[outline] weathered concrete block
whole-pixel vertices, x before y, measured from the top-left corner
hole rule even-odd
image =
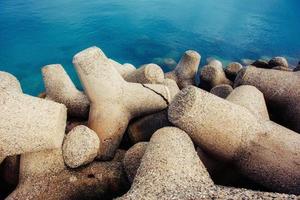
[[[165,74],[165,77],[168,78],[172,79],[176,81],[180,89],[181,89],[190,85],[194,85],[196,84],[195,80],[201,58],[200,54],[195,51],[189,50],[184,53],[184,54],[174,70]]]
[[[238,105],[242,106],[246,108],[253,114],[258,118],[260,118],[266,120],[270,120],[269,116],[263,93],[259,91],[256,87],[248,85],[241,85],[243,86],[236,87],[226,99],[231,102]]]
[[[248,67],[242,70],[241,70],[235,82],[235,87],[241,85],[250,85],[254,86],[260,90],[264,95],[269,111],[271,115],[271,119],[290,128],[296,132],[300,133],[300,103],[300,73],[296,72],[288,72],[276,70],[270,70],[251,67]]]
[[[23,94],[4,92],[0,92],[0,110],[6,114],[0,115],[0,157],[21,154],[28,152],[40,151],[42,150],[56,148],[60,147],[62,144],[66,122],[66,108],[64,105]]]
[[[230,188],[214,185],[206,169],[198,157],[191,140],[185,132],[177,128],[166,127],[157,131],[152,137],[143,157],[135,178],[129,191],[119,199],[148,199],[146,200],[156,199],[228,199],[296,199],[296,196],[283,194],[259,192],[243,189]]]
[[[288,62],[284,57],[275,57],[271,59],[268,63],[271,69],[272,68],[277,66],[281,66],[287,68],[289,67]]]
[[[204,89],[208,91],[212,89],[214,87],[221,84],[225,84],[232,85],[232,82],[227,78],[223,69],[222,64],[220,61],[216,60],[212,60],[207,65],[202,68],[200,75],[200,88]]]
[[[89,103],[88,99],[85,94],[77,89],[68,75],[64,69],[60,64],[54,64],[48,65],[43,67],[42,70],[43,78],[45,86],[46,92],[46,98],[65,105],[68,109],[67,111],[69,116],[74,117],[87,118],[89,111]]]
[[[108,59],[108,62],[115,67],[115,68],[123,78],[124,78],[135,71],[137,69],[132,65],[127,63],[123,64],[123,65],[112,59]],[[101,54],[104,56],[106,55],[102,52]]]
[[[226,76],[229,80],[234,81],[238,73],[243,67],[240,63],[236,62],[233,62],[231,63],[226,67],[224,71],[225,71]]]
[[[20,84],[16,77],[6,72],[0,71],[0,93],[4,91],[16,92],[17,93],[22,93],[22,89]]]
[[[134,145],[127,151],[123,160],[123,166],[128,178],[128,180],[132,183],[133,180],[140,165],[141,161],[142,158],[145,152],[148,145],[148,142],[140,142]]]
[[[145,64],[140,67],[132,72],[127,74],[123,79],[129,82],[139,83],[146,84],[156,84],[163,83],[164,79],[164,73],[163,71],[158,65],[154,64]]]
[[[100,150],[98,156],[99,159],[111,159],[119,145],[123,135],[127,127],[129,120],[133,118],[157,112],[166,108],[174,95],[168,87],[164,85],[130,83],[126,82],[110,63],[102,51],[96,47],[91,47],[76,54],[73,59],[74,64],[85,91],[91,103],[88,126],[97,133],[100,139]]]
[[[298,165],[300,157],[298,156],[300,152],[300,135],[273,122],[258,118],[245,108],[222,99],[195,87],[188,87],[179,93],[172,102],[169,108],[168,116],[170,121],[175,125],[188,133],[195,143],[218,159],[235,163],[243,174],[255,181],[274,191],[298,194],[300,194],[300,165]]]
[[[106,198],[110,199],[127,189],[127,185],[126,176],[122,169],[122,161],[123,157],[116,155],[117,159],[110,162],[95,162],[85,167],[75,170],[67,169],[64,165],[61,149],[55,149],[41,152],[25,154],[21,156],[20,183],[14,192],[7,197],[7,200],[17,200],[21,199],[28,200],[64,200]]]
[[[94,159],[97,155],[99,148],[100,142],[98,137],[96,133],[92,130],[85,126],[81,125],[72,129],[65,138],[63,145],[63,154],[64,160],[66,164],[67,165],[72,168],[76,168],[80,166],[85,165],[93,161]]]

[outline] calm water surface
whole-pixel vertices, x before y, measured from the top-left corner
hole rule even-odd
[[[194,49],[201,53],[203,65],[206,58],[213,56],[225,61],[239,61],[246,58],[253,59],[278,55],[286,56],[293,65],[300,57],[300,0],[294,0],[89,0],[0,0],[0,69],[14,74],[21,82],[23,89],[26,93],[35,95],[44,90],[40,71],[41,67],[47,64],[60,63],[64,66],[74,81],[78,84],[78,79],[71,63],[72,57],[76,52],[93,45],[99,46],[110,57],[120,62],[128,62],[138,66],[144,63],[159,62],[165,58],[179,59],[182,52],[188,49]],[[171,70],[165,67],[164,70]]]

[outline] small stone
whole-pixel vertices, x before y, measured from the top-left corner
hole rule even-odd
[[[228,79],[231,79],[229,80],[234,81],[238,73],[243,67],[240,63],[236,62],[233,62],[229,64],[225,69],[225,73]]]
[[[218,85],[213,88],[212,88],[210,92],[215,95],[217,96],[225,99],[233,90],[232,86],[231,86],[227,84],[220,84],[222,85]]]
[[[85,126],[81,125],[80,125],[71,130],[71,131],[66,137],[63,146],[63,155],[66,166],[67,165],[72,168],[76,168],[83,165],[87,164],[93,161],[97,154],[99,147],[100,144],[99,139],[96,133],[92,130]]]
[[[268,64],[269,64],[270,68],[272,68],[278,66],[282,66],[288,68],[289,66],[287,60],[283,57],[275,57],[271,59]]]

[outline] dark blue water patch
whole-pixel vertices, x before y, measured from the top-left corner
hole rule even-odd
[[[137,66],[154,61],[173,60],[178,61],[185,50],[192,49],[201,53],[202,59],[201,65],[205,64],[206,58],[217,57],[225,63],[245,59],[257,59],[261,57],[286,56],[291,64],[295,65],[300,58],[300,0],[294,0],[279,1],[275,0],[226,0],[188,0],[184,1],[180,0],[130,0],[126,1],[118,0],[103,1],[99,0],[90,1],[78,0],[54,0],[50,1],[42,0],[38,1],[32,0],[16,0],[12,1],[0,1],[0,70],[7,71],[17,76],[20,81],[25,92],[35,95],[44,90],[40,69],[47,64],[59,63],[63,65],[76,84],[80,87],[76,73],[72,65],[72,58],[78,51],[91,46],[98,46],[110,57],[122,63],[128,62]],[[171,70],[167,66],[162,66],[165,71]]]

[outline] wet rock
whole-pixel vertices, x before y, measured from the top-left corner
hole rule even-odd
[[[89,163],[92,162],[97,155],[99,148],[100,143],[97,134],[92,130],[85,126],[82,125],[74,127],[71,131],[66,137],[63,144],[63,154],[64,160],[66,164],[67,165],[72,168],[76,168],[78,167]]]

